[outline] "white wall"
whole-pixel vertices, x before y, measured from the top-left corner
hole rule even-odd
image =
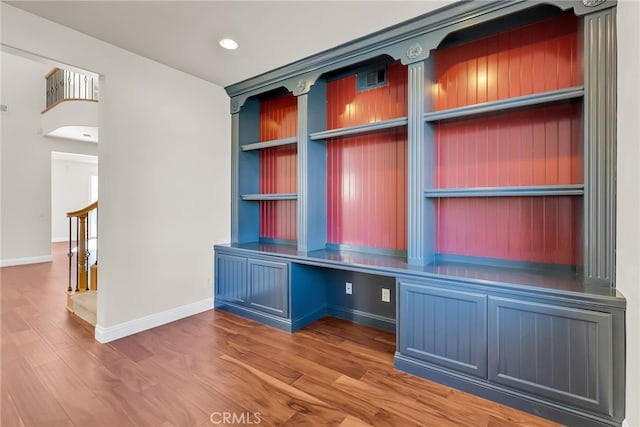
[[[100,217],[99,225],[100,283],[98,302],[98,330],[113,329],[127,322],[205,300],[212,301],[213,243],[229,241],[230,159],[230,117],[228,111],[228,98],[222,88],[22,11],[2,3],[2,44],[101,74],[99,111],[100,141],[99,145]]]
[[[8,107],[7,112],[0,113],[2,122],[1,139],[2,162],[1,167],[1,201],[2,213],[0,251],[0,264],[6,265],[50,258],[51,252],[51,151],[62,151],[95,155],[98,151],[95,144],[48,138],[41,136],[41,111],[45,108],[46,100],[44,75],[53,67],[28,59],[4,52],[0,54],[1,62],[1,76],[2,98],[0,103]]]
[[[640,427],[640,248],[640,83],[640,62],[638,51],[640,44],[640,3],[628,0],[618,2],[618,111],[618,142],[617,245],[617,286],[627,299],[627,318],[626,341],[627,345],[626,410],[626,422],[628,426]]]
[[[78,210],[91,203],[91,177],[98,175],[97,157],[81,158],[86,156],[53,155],[51,161],[51,221],[52,225],[51,232],[53,242],[69,241],[69,219],[65,216],[67,212]],[[75,225],[72,225],[72,239],[75,239]],[[93,229],[90,234],[94,234]]]

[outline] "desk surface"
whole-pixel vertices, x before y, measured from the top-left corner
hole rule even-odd
[[[249,255],[271,255],[300,264],[363,272],[387,276],[438,279],[507,290],[559,295],[595,301],[623,308],[627,305],[622,294],[615,289],[606,286],[585,284],[575,274],[565,271],[525,268],[506,266],[493,266],[453,261],[438,261],[425,266],[408,265],[405,257],[348,251],[326,250],[319,250],[308,252],[299,252],[294,245],[253,242],[215,245],[215,250],[231,250],[235,252],[243,252]]]

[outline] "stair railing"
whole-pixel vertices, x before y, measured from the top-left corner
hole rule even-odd
[[[45,76],[46,82],[46,109],[42,112],[44,113],[64,101],[78,101],[76,100],[98,102],[98,79],[89,75],[62,69],[54,68]]]
[[[89,248],[90,233],[89,216],[94,209],[97,219],[98,203],[97,201],[82,209],[66,213],[69,220],[69,250],[68,254],[69,262],[69,273],[68,286],[67,290],[69,293],[74,291],[72,286],[73,282],[73,236],[72,234],[74,217],[76,221],[77,262],[75,264],[75,292],[80,292],[92,290],[97,290],[97,246],[96,249],[96,256],[95,263],[88,269],[88,263],[91,256],[91,252]],[[89,270],[91,271],[91,280],[89,280]],[[96,231],[96,240],[97,238],[97,229]]]

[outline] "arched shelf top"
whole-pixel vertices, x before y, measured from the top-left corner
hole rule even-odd
[[[500,16],[494,19],[488,20],[484,20],[474,25],[468,26],[462,26],[448,31],[440,41],[434,48],[444,48],[470,42],[475,40],[482,39],[500,32],[504,32],[557,16],[561,15],[571,8],[566,8],[566,1],[562,3],[563,8],[559,7],[555,4],[547,3],[536,3],[532,7],[518,11],[507,16]]]
[[[268,99],[275,97],[281,96],[291,92],[286,86],[282,85],[277,85],[275,84],[271,86],[270,85],[268,90],[262,91],[258,93],[250,93],[242,94],[238,96],[231,98],[231,104],[230,109],[232,114],[240,111],[247,101],[254,99],[257,101]]]
[[[455,38],[464,35],[468,37],[469,33],[477,33],[480,38],[484,27],[495,31],[495,22],[501,22],[507,27],[505,16],[520,16],[520,25],[526,19],[536,19],[530,15],[540,14],[543,18],[572,9],[577,16],[593,13],[616,6],[616,0],[551,0],[534,2],[523,0],[506,2],[485,2],[481,1],[457,2],[407,21],[319,53],[252,78],[224,87],[231,98],[231,113],[238,113],[248,98],[269,92],[280,87],[284,87],[296,96],[306,94],[321,76],[342,68],[356,65],[384,55],[400,61],[405,65],[425,60],[432,50],[449,43],[455,43]]]

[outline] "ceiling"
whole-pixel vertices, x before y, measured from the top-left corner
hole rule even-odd
[[[445,5],[448,1],[306,1],[237,1],[8,1],[14,6],[169,66],[222,86],[238,82],[422,14]],[[226,51],[218,46],[218,41],[226,36],[234,39],[241,45],[236,51]]]

